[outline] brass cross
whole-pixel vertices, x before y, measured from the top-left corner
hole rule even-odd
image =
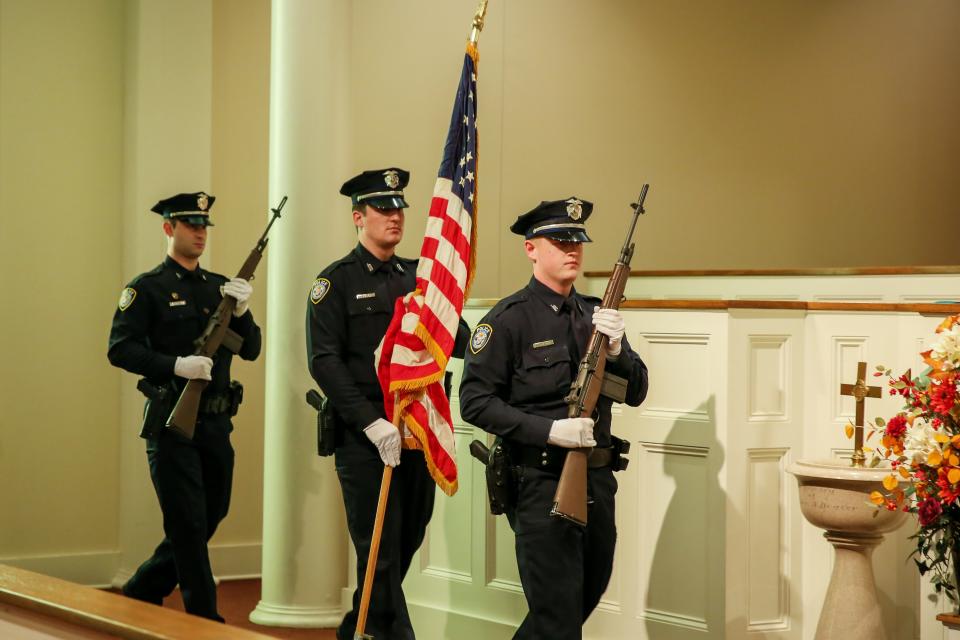
[[[865,385],[867,362],[858,362],[857,380],[856,384],[842,384],[840,389],[841,395],[850,396],[856,398],[855,439],[854,452],[852,458],[852,466],[863,467],[866,459],[863,449],[863,434],[865,398],[881,398],[881,387]]]

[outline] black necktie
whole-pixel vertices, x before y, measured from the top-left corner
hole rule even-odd
[[[576,317],[575,302],[569,298],[563,302],[560,308],[561,315],[566,318],[567,328],[567,338],[568,348],[571,359],[571,368],[574,376],[578,368],[581,357],[582,349],[581,341],[578,335]]]
[[[403,275],[397,271],[394,264],[389,262],[384,264],[382,268],[386,271],[387,276],[386,283],[386,288],[389,299],[390,310],[392,313],[397,298],[406,295],[404,279]]]

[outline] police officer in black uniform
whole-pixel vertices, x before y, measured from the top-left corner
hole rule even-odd
[[[206,243],[209,211],[216,197],[201,192],[177,195],[159,202],[150,210],[161,215],[168,246],[167,256],[161,265],[134,278],[122,292],[110,332],[108,358],[113,365],[145,377],[138,386],[148,397],[141,437],[145,438],[150,472],[163,515],[164,539],[123,588],[124,595],[160,605],[179,583],[186,612],[223,622],[217,611],[215,586],[206,546],[229,507],[235,453],[230,443],[231,421],[242,397],[242,387],[230,381],[231,352],[221,346],[214,359],[193,355],[195,342],[225,294],[238,300],[229,327],[243,339],[237,355],[246,360],[254,360],[261,351],[261,332],[247,306],[253,288],[243,279],[226,277],[200,268],[199,261]],[[193,441],[164,426],[179,393],[189,379],[210,380],[203,394]]]
[[[325,268],[312,285],[307,306],[307,355],[311,374],[331,402],[335,424],[335,465],[342,489],[349,531],[357,554],[357,588],[353,596],[353,605],[338,628],[337,638],[353,640],[384,465],[394,467],[365,632],[381,640],[414,638],[401,583],[423,538],[433,510],[435,488],[421,451],[402,449],[399,430],[385,419],[384,400],[374,367],[374,354],[391,320],[396,299],[415,289],[416,261],[394,255],[403,234],[405,201],[403,191],[409,180],[409,172],[396,168],[365,171],[344,183],[339,192],[351,198],[353,221],[358,230],[359,242],[349,254]],[[461,320],[453,355],[462,358],[470,332]]]
[[[611,400],[601,395],[594,418],[569,418],[565,400],[593,328],[609,337],[606,370],[627,380],[626,403],[637,407],[647,394],[648,382],[647,368],[625,339],[623,318],[617,310],[600,308],[600,299],[578,293],[573,286],[582,264],[583,243],[590,242],[584,223],[592,211],[592,203],[571,198],[543,203],[517,219],[510,231],[523,236],[526,254],[533,264],[533,276],[525,288],[501,300],[479,323],[472,334],[460,389],[460,414],[467,421],[502,438],[516,477],[516,501],[505,510],[514,533],[518,567],[529,611],[513,638],[548,640],[581,638],[581,627],[600,600],[611,575],[616,535],[613,501],[617,486],[612,467],[619,441],[611,435]],[[567,448],[596,447],[588,473],[588,523],[585,528],[562,518],[549,515]]]

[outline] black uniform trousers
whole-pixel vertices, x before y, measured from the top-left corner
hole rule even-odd
[[[582,625],[597,605],[610,580],[616,541],[615,508],[616,480],[610,468],[588,469],[588,495],[592,501],[588,507],[588,525],[582,527],[563,518],[549,515],[560,474],[526,466],[515,467],[518,479],[516,506],[505,513],[515,534],[515,548],[519,572],[529,611],[513,638],[517,640],[555,640],[578,639],[582,638]]]
[[[422,451],[402,450],[400,465],[394,467],[375,572],[365,633],[379,640],[406,640],[415,638],[401,585],[413,558],[421,544],[433,510],[435,495],[435,485],[428,472]],[[352,608],[345,616],[337,631],[338,640],[352,640],[356,625],[373,531],[384,465],[375,447],[362,432],[344,428],[344,442],[335,450],[335,466],[343,493],[348,529],[357,554],[357,586],[352,599]]]
[[[230,439],[232,424],[228,414],[215,415],[200,415],[192,441],[168,429],[163,429],[158,437],[147,440],[147,453],[151,476],[163,516],[164,539],[123,588],[124,595],[160,605],[179,583],[185,609],[189,613],[223,622],[217,611],[216,591],[208,554],[207,543],[229,510],[234,462],[234,452]]]

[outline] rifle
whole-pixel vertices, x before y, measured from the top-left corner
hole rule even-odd
[[[234,353],[238,353],[244,339],[228,327],[236,305],[236,298],[225,295],[210,318],[204,331],[194,342],[195,348],[194,355],[204,356],[212,359],[222,345]],[[201,395],[210,381],[199,379],[190,379],[184,387],[166,423],[166,427],[171,429],[190,439],[193,437],[200,404]],[[261,259],[268,241],[267,236],[273,224],[281,215],[281,211],[288,199],[285,195],[277,207],[271,209],[273,214],[266,228],[240,269],[236,277],[249,281],[254,279],[254,273]]]
[[[598,400],[605,384],[604,375],[608,337],[594,329],[574,380],[566,397],[569,418],[592,417]],[[551,510],[549,515],[563,517],[585,527],[587,521],[587,467],[591,448],[576,448],[567,452]],[[602,308],[618,309],[623,297],[623,292],[630,272],[629,268],[634,249],[632,238],[639,215],[645,213],[643,206],[649,185],[645,183],[636,203],[630,205],[635,210],[626,239],[609,281],[601,303]],[[621,381],[620,388],[626,386]]]

